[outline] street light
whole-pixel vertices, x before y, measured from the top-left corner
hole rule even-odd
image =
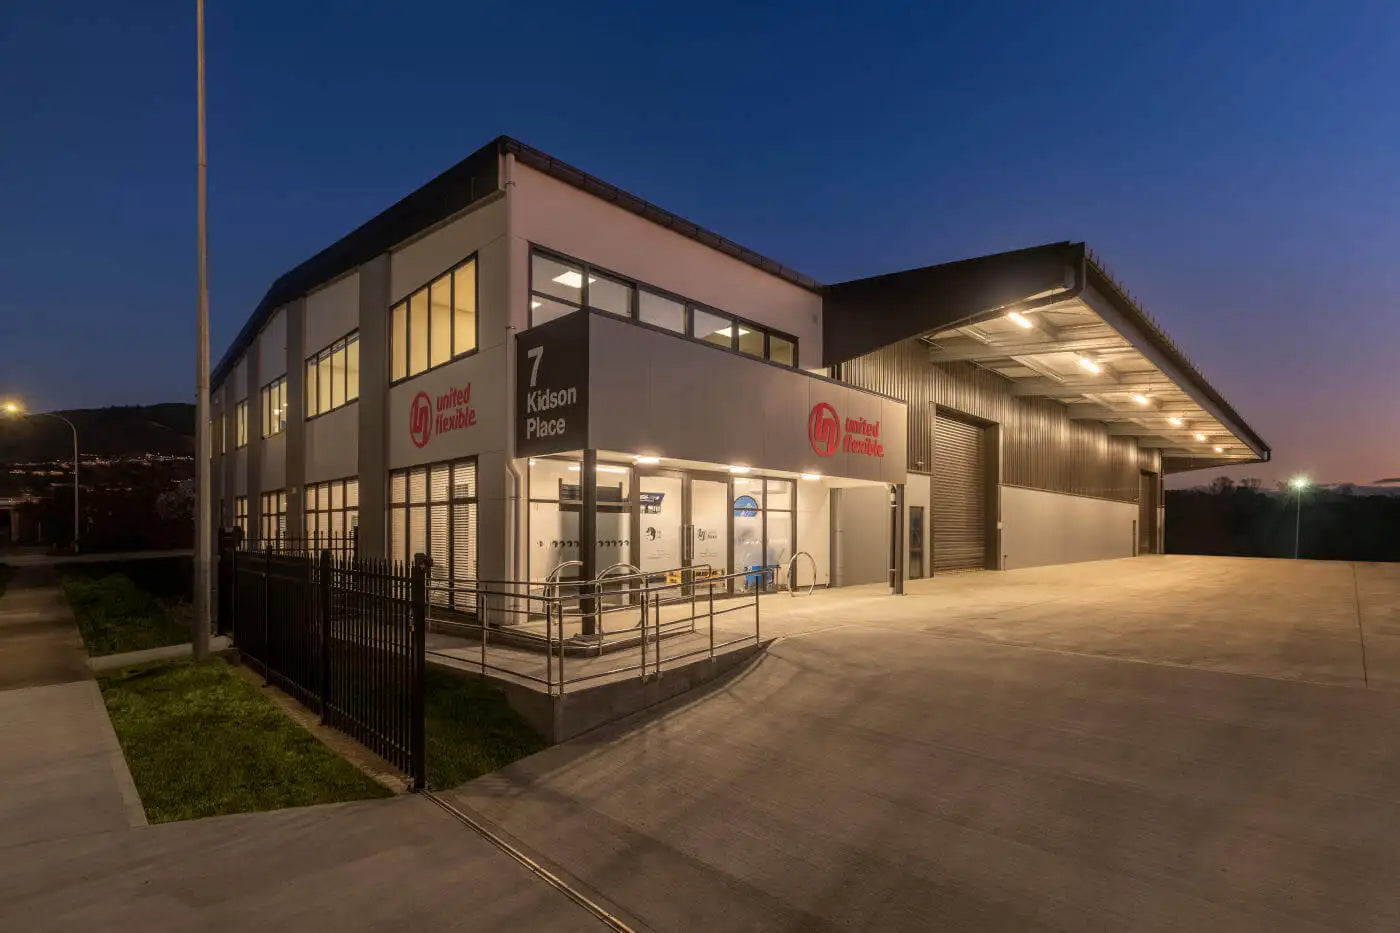
[[[49,417],[65,423],[71,429],[73,440],[73,534],[72,549],[76,554],[79,549],[80,530],[79,517],[79,450],[77,429],[73,422],[61,415],[51,412],[26,412],[20,404],[13,402],[7,402],[4,407],[5,413],[19,417]]]
[[[1299,559],[1299,549],[1301,514],[1301,501],[1303,492],[1311,484],[1307,476],[1296,476],[1289,481],[1289,485],[1294,489],[1297,495],[1297,502],[1295,520],[1295,548],[1294,559]]]

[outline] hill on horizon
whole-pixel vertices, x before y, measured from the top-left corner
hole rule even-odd
[[[77,426],[80,454],[110,457],[151,453],[175,455],[193,455],[195,407],[192,403],[162,403],[148,406],[118,406],[57,411]],[[54,419],[32,416],[0,416],[0,464],[72,458],[72,434],[67,425]]]

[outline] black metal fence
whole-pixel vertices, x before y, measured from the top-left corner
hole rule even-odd
[[[413,564],[338,556],[327,550],[316,553],[281,550],[254,551],[235,547],[222,549],[219,558],[220,630],[230,633],[243,659],[266,678],[321,714],[324,723],[341,730],[411,776],[416,789],[424,785],[424,678],[428,559],[420,554]]]

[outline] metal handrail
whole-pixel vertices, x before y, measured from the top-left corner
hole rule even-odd
[[[744,570],[711,577],[703,581],[644,582],[640,588],[640,622],[623,629],[594,631],[586,645],[602,653],[603,642],[609,634],[636,638],[640,656],[638,662],[570,676],[564,675],[566,646],[572,643],[581,648],[576,636],[565,635],[565,606],[578,598],[491,588],[476,580],[469,588],[479,610],[476,621],[440,621],[461,630],[481,633],[480,667],[484,675],[488,671],[543,686],[551,696],[562,696],[570,685],[636,671],[644,680],[661,676],[665,665],[706,654],[713,660],[718,650],[743,643],[761,644],[760,609],[761,584],[748,593],[753,609],[753,632],[717,643],[714,628],[716,617],[749,609],[748,601],[716,610],[714,599],[716,588],[727,591],[732,580],[752,580],[755,570]],[[490,661],[486,642],[490,628],[482,614],[487,601],[494,597],[525,602],[524,610],[509,610],[537,616],[542,610],[530,608],[532,604],[543,607],[546,662],[544,677]],[[675,627],[689,623],[691,632],[701,620],[708,621],[708,645],[666,657],[661,646],[667,631],[675,633]],[[688,600],[693,605],[691,616],[669,620],[662,619],[661,606],[678,604]],[[589,614],[598,617],[636,607],[601,607]],[[709,591],[701,612],[695,591],[703,587]],[[595,587],[602,582],[616,582],[620,577],[578,582]],[[757,572],[772,578],[776,568],[766,568]],[[665,601],[667,593],[681,593],[681,599]],[[500,581],[505,586],[515,587],[525,581]],[[466,658],[453,655],[460,662]]]

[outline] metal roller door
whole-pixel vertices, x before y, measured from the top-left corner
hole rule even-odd
[[[986,559],[986,462],[985,428],[946,417],[940,413],[935,420],[934,480],[933,487],[933,552],[935,572],[984,568]]]

